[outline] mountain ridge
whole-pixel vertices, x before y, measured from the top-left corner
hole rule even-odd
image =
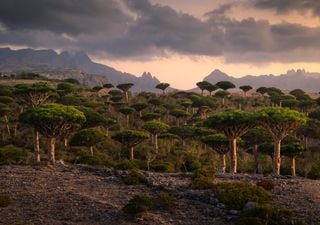
[[[244,85],[251,85],[254,89],[262,86],[269,87],[276,87],[284,90],[301,89],[308,91],[315,92],[319,92],[320,88],[320,73],[314,72],[308,72],[303,69],[294,70],[292,69],[287,71],[287,73],[278,75],[268,74],[270,75],[262,75],[258,76],[248,75],[242,77],[236,78],[238,77],[231,76],[217,69],[202,79],[214,84],[220,81],[229,81],[233,83],[238,87]]]
[[[34,72],[43,73],[58,79],[69,77],[75,78],[84,83],[91,85],[101,85],[104,83],[111,83],[115,85],[122,83],[133,83],[134,85],[131,91],[151,91],[156,92],[155,86],[161,82],[154,76],[147,72],[146,72],[139,77],[129,73],[121,72],[109,66],[93,62],[87,54],[83,51],[72,53],[63,50],[60,54],[50,49],[39,50],[29,49],[12,50],[9,48],[0,48],[0,71],[1,73]]]

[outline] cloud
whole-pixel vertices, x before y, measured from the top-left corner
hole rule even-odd
[[[171,52],[193,56],[217,56],[224,57],[227,62],[241,62],[251,63],[262,62],[266,63],[273,62],[319,62],[320,58],[317,50],[320,46],[320,27],[311,28],[296,24],[285,23],[277,24],[270,24],[268,20],[258,20],[251,18],[240,20],[228,18],[226,12],[230,13],[234,3],[222,5],[206,14],[206,19],[203,20],[182,12],[178,12],[170,7],[151,3],[147,0],[75,0],[71,1],[59,0],[52,1],[48,0],[1,0],[0,5],[0,45],[20,45],[34,47],[61,49],[83,50],[91,54],[100,54],[116,58],[130,58],[143,59],[160,56],[164,57]],[[254,0],[257,7],[262,7],[267,1]]]
[[[320,16],[320,1],[318,0],[253,0],[253,3],[255,7],[263,9],[272,9],[277,11],[277,13],[287,13],[291,11],[295,11],[305,13],[306,11],[310,11],[315,16]]]
[[[48,30],[57,33],[64,33],[72,35],[77,35],[83,33],[110,31],[114,34],[120,34],[125,30],[130,19],[127,15],[123,13],[120,6],[117,1],[113,0],[104,1],[102,0],[74,0],[70,1],[60,0],[26,0],[22,1],[18,0],[1,0],[0,5],[0,20],[7,28],[14,30],[23,30],[27,29],[32,30]]]

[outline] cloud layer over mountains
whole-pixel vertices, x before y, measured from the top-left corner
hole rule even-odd
[[[0,45],[13,45],[43,48],[83,50],[91,54],[98,54],[115,58],[135,58],[160,57],[172,52],[180,54],[203,56],[221,56],[228,62],[243,62],[250,63],[261,62],[265,63],[274,62],[320,62],[320,27],[311,27],[285,22],[276,24],[272,24],[268,19],[260,20],[253,18],[238,20],[227,17],[227,12],[240,2],[224,4],[220,8],[210,9],[204,18],[198,18],[183,12],[179,12],[170,7],[152,3],[147,0],[74,0],[70,1],[60,0],[0,0]],[[247,0],[242,2],[253,9],[274,11],[276,13],[288,13],[292,11],[298,11],[303,14],[310,10],[314,16],[320,16],[320,2],[316,0]]]

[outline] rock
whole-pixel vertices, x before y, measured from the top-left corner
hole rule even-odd
[[[252,202],[250,201],[246,203],[243,209],[243,211],[249,211],[256,208],[257,207],[257,203],[256,202]]]

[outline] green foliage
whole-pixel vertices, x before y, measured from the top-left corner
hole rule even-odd
[[[9,104],[14,102],[14,99],[12,97],[6,96],[0,96],[0,103]]]
[[[142,131],[126,130],[118,132],[112,136],[112,140],[113,139],[119,142],[128,147],[132,147],[136,145],[149,138],[149,136],[146,132]]]
[[[195,127],[186,125],[182,125],[184,126],[175,127],[171,127],[168,131],[168,132],[176,135],[183,139],[190,138],[192,138],[194,136],[195,132]]]
[[[84,129],[74,134],[70,140],[69,144],[72,146],[83,146],[90,147],[95,145],[101,142],[105,139],[105,136],[100,129],[94,128],[90,128],[88,129]]]
[[[76,91],[76,87],[72,84],[71,83],[63,82],[64,83],[59,83],[57,86],[57,92],[60,94],[58,95],[64,96],[75,92]]]
[[[154,203],[155,201],[155,206],[153,206],[157,209],[169,210],[174,208],[176,204],[176,198],[172,195],[168,193],[164,192],[160,192],[156,198],[155,197]]]
[[[267,87],[260,87],[256,89],[256,92],[262,94],[262,95],[266,93],[267,93],[268,89]]]
[[[115,166],[116,169],[122,170],[126,170],[141,169],[145,169],[145,165],[143,165],[141,161],[137,160],[123,160],[123,161],[119,163],[116,165]]]
[[[129,173],[122,177],[123,182],[127,185],[134,185],[143,184],[145,182],[145,178],[143,174],[136,170],[130,170]]]
[[[156,98],[153,98],[149,100],[148,99],[148,103],[154,106],[159,106],[163,104],[163,103],[160,99]]]
[[[220,98],[224,98],[230,95],[231,94],[227,91],[223,90],[221,90],[217,91],[214,95],[216,97]]]
[[[237,87],[231,82],[227,81],[219,81],[221,82],[217,82],[216,85],[220,88],[224,90],[225,90]]]
[[[213,135],[209,135],[201,138],[201,141],[205,144],[212,148],[212,149],[216,151],[220,154],[226,154],[229,150],[229,139],[223,134],[215,134]]]
[[[255,114],[256,116],[256,120],[263,126],[267,128],[270,133],[272,130],[272,135],[280,135],[284,137],[288,132],[293,130],[304,124],[306,124],[307,120],[307,118],[304,114],[297,111],[286,108],[272,107],[269,107],[262,109]]]
[[[2,84],[0,84],[0,96],[12,96],[13,88],[10,86]]]
[[[318,165],[313,165],[310,171],[307,176],[308,178],[313,179],[320,179],[320,164],[316,164]]]
[[[75,84],[79,85],[80,83],[77,79],[71,78],[65,78],[67,79],[63,79],[62,81],[68,83]]]
[[[0,148],[0,165],[20,164],[21,164],[25,163],[26,157],[26,153],[21,149],[12,145],[8,145]]]
[[[246,182],[222,182],[214,185],[214,190],[220,202],[224,204],[229,208],[238,210],[243,209],[246,203],[250,201],[255,202],[261,204],[270,202],[271,198],[269,194],[262,188],[251,184]]]
[[[125,92],[126,92],[133,86],[135,85],[131,83],[122,83],[124,84],[120,84],[116,86],[117,88]]]
[[[244,92],[247,92],[253,88],[249,85],[242,85],[244,86],[240,86],[239,89],[240,89]]]
[[[134,109],[136,109],[134,110],[138,112],[142,111],[142,110],[147,108],[148,106],[148,104],[143,102],[139,103],[136,103],[131,105],[130,107]]]
[[[142,116],[141,117],[142,120],[145,121],[149,121],[157,119],[158,119],[162,116],[158,113],[149,113],[147,114],[146,114]]]
[[[12,202],[10,195],[7,193],[0,193],[0,208],[8,207]]]
[[[169,129],[169,125],[166,124],[162,122],[155,120],[151,120],[153,121],[149,121],[144,124],[142,128],[146,130],[150,133],[154,135],[162,133]]]
[[[69,127],[66,125],[70,125],[84,122],[86,118],[83,113],[72,106],[68,106],[57,104],[43,104],[36,108],[30,109],[19,115],[19,120],[24,123],[34,126],[38,130],[44,135],[48,137],[57,137]]]
[[[150,170],[157,172],[163,172],[170,173],[175,172],[175,168],[170,164],[166,163],[152,163],[150,166]]]
[[[154,87],[163,91],[165,91],[165,89],[166,89],[171,85],[167,83],[160,83]]]
[[[213,178],[214,177],[199,176],[192,179],[192,181],[191,188],[194,189],[210,189],[214,187]]]
[[[203,81],[196,83],[196,84],[200,90],[201,88],[202,91],[207,89],[205,88],[209,86],[212,85],[212,84],[207,81]]]
[[[259,181],[255,184],[258,186],[263,188],[268,191],[272,190],[273,188],[274,190],[275,184],[272,180],[268,179],[264,179]]]
[[[86,107],[78,107],[78,111],[79,109],[84,115],[86,119],[82,126],[85,128],[95,127],[97,126],[101,126],[105,124],[106,122],[106,121],[105,117],[101,114],[90,108]]]
[[[135,110],[134,108],[128,107],[123,107],[119,109],[119,112],[125,115],[129,115],[133,113]]]
[[[77,159],[72,161],[72,163],[79,164],[84,164],[96,166],[101,165],[101,163],[100,159],[96,156],[92,156],[86,155],[87,156],[82,156]]]
[[[128,203],[123,207],[123,211],[128,214],[135,215],[143,213],[149,211],[154,206],[154,202],[152,198],[148,195],[144,195],[140,194],[142,195],[138,195],[132,196],[134,197],[130,199],[129,203]]]
[[[242,214],[238,220],[237,219],[236,225],[290,225],[307,225],[301,221],[295,219],[293,214],[292,211],[291,211],[287,209],[277,208],[269,206],[265,206],[261,207],[258,207],[251,210]]]

